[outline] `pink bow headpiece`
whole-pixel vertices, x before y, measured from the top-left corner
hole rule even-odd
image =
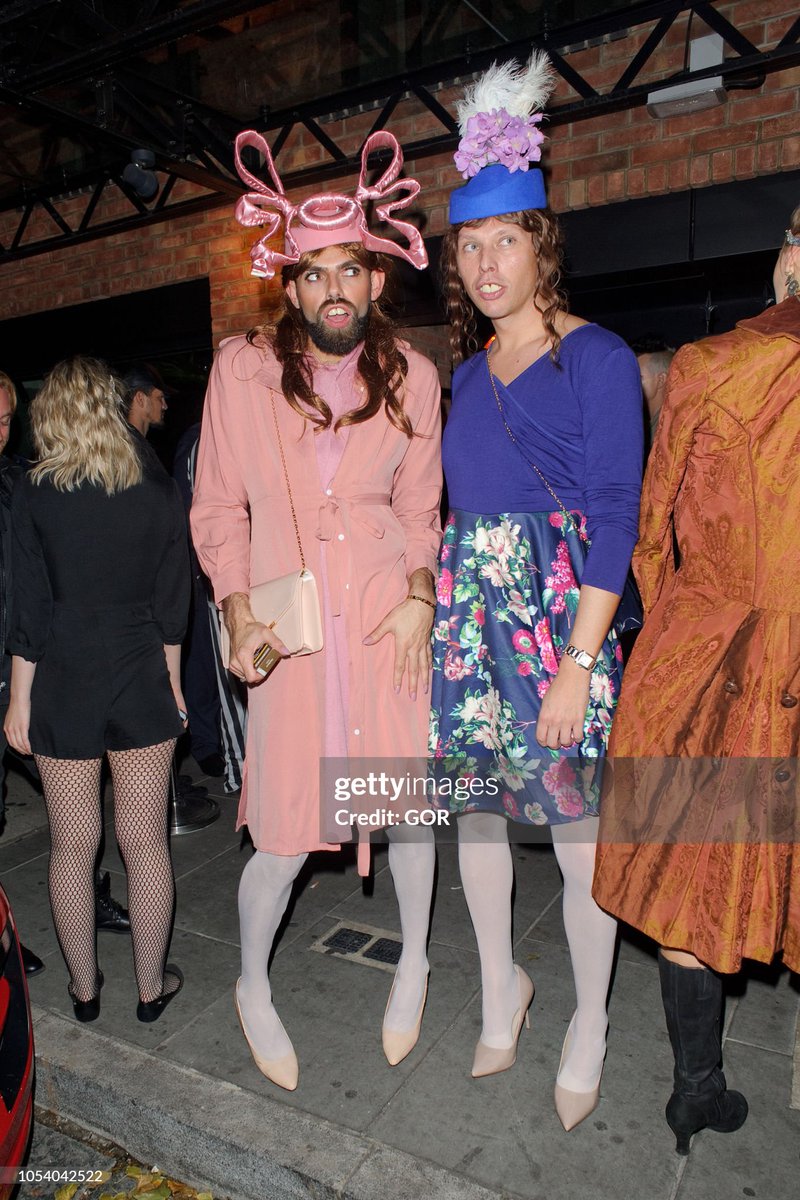
[[[244,182],[253,189],[237,201],[235,212],[237,220],[245,227],[266,226],[266,233],[251,249],[252,275],[272,279],[277,267],[297,262],[304,252],[344,243],[360,241],[369,250],[401,257],[418,269],[427,267],[428,257],[421,234],[412,224],[394,217],[393,213],[406,209],[420,192],[420,184],[414,179],[398,179],[403,163],[402,151],[394,135],[384,130],[370,134],[362,149],[359,181],[353,198],[337,193],[320,194],[295,205],[288,199],[276,170],[268,144],[262,135],[252,130],[240,132],[235,141],[235,160],[238,173]],[[370,200],[385,201],[376,205],[377,217],[395,228],[409,240],[408,250],[390,239],[378,237],[369,232],[364,205]],[[241,160],[241,149],[246,146],[253,147],[264,156],[275,189],[249,173]],[[391,162],[375,185],[366,184],[369,153],[380,148],[391,148],[393,155]],[[280,253],[269,246],[269,241],[284,222],[284,252]]]

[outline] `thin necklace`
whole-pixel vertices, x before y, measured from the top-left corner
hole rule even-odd
[[[550,335],[546,333],[543,335],[539,335],[522,344],[522,346],[514,353],[513,358],[509,355],[511,362],[515,364],[522,356],[522,351],[531,346],[538,348],[538,344],[541,343],[541,352],[537,354],[537,358],[541,356],[545,351],[550,341]],[[496,335],[492,335],[486,347],[487,355],[491,353],[496,343]]]
[[[523,458],[539,477],[544,486],[556,503],[565,519],[571,522],[576,532],[580,533],[579,525],[565,507],[537,465],[527,458],[513,432],[507,422],[497,389],[494,375],[492,371],[488,345],[485,352],[488,372],[493,393],[500,416],[508,436]]]

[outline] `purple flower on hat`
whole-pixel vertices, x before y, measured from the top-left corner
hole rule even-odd
[[[545,135],[538,127],[542,117],[541,112],[525,118],[510,115],[504,107],[471,116],[467,122],[466,135],[462,138],[454,158],[455,164],[460,173],[468,179],[475,175],[484,167],[492,163],[500,163],[510,171],[527,171],[531,162],[539,161],[541,157],[541,147]]]

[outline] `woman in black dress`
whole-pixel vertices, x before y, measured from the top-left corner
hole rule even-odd
[[[174,909],[174,883],[167,836],[168,779],[175,741],[183,729],[185,704],[180,690],[179,660],[188,604],[189,574],[185,519],[175,483],[138,449],[125,421],[119,387],[105,364],[80,356],[55,366],[31,405],[31,425],[40,462],[15,490],[12,504],[14,607],[7,649],[13,656],[11,696],[5,727],[9,743],[20,752],[34,754],[41,774],[51,833],[49,888],[55,927],[70,974],[69,990],[78,1020],[94,1020],[99,1013],[102,976],[97,966],[93,877],[102,829],[100,780],[103,755],[108,754],[114,788],[115,831],[128,874],[129,906],[141,1021],[154,1021],[183,984],[179,969],[165,965]]]

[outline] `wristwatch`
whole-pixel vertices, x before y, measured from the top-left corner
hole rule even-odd
[[[588,671],[592,670],[597,660],[596,657],[591,656],[587,651],[579,649],[570,643],[566,648],[565,653],[575,661],[579,666]]]

